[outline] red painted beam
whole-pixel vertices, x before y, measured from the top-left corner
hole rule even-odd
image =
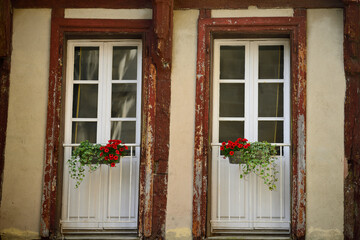
[[[357,0],[344,0],[345,7],[344,38],[344,64],[346,79],[345,118],[345,127],[344,140],[346,164],[347,172],[345,176],[344,191],[344,239],[354,240],[360,238],[360,152],[360,2]]]
[[[189,8],[208,9],[232,9],[247,8],[250,6],[256,6],[259,8],[331,8],[335,7],[336,8],[343,7],[341,0],[318,0],[314,1],[308,0],[240,0],[196,0],[198,1],[190,0],[175,0],[175,9],[185,9]]]
[[[201,9],[230,9],[247,8],[250,6],[256,6],[260,8],[341,8],[344,6],[341,0],[318,0],[314,1],[310,0],[243,0],[241,1],[235,0],[174,0],[174,9],[186,9],[190,8]],[[122,8],[152,8],[152,2],[148,0],[79,0],[75,1],[71,0],[12,0],[13,4],[15,8],[115,8],[113,9]]]
[[[111,8],[118,9],[123,8],[127,9],[146,8],[152,8],[151,1],[147,0],[75,0],[77,1],[71,0],[12,0],[14,8]]]

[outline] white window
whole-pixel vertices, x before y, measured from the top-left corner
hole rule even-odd
[[[290,93],[290,58],[289,41],[285,39],[271,40],[214,40],[214,48],[212,122],[211,199],[211,232],[245,232],[252,231],[289,233],[290,227]],[[262,180],[253,175],[240,179],[241,166],[232,164],[220,154],[219,146],[221,142],[230,140],[235,141],[239,137],[246,138],[250,141],[267,141],[277,145],[278,155],[275,160],[279,173],[276,191],[270,191]]]
[[[142,52],[142,44],[141,40],[84,41],[80,40],[69,40],[67,46],[66,85],[64,146],[64,170],[61,227],[63,232],[94,230],[99,231],[108,231],[131,230],[136,231],[138,222],[138,197],[140,150],[141,106]],[[88,140],[93,143],[106,144],[109,139],[120,139],[130,147],[131,156],[123,157],[116,167],[111,168],[102,164],[98,170],[86,176],[79,188],[75,190],[75,181],[69,177],[67,161],[70,157],[73,147],[77,146],[81,141]]]

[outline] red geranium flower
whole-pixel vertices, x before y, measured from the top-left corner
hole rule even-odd
[[[222,142],[222,146],[225,146],[227,144],[224,142]]]
[[[113,161],[111,164],[111,167],[115,167],[115,163]]]
[[[114,158],[114,160],[118,160],[118,156],[115,155]]]
[[[109,149],[105,148],[104,150],[105,152],[109,152]]]
[[[120,154],[119,150],[116,150],[116,154]]]
[[[225,149],[222,145],[220,148],[221,152],[222,151]]]
[[[122,148],[120,148],[121,153],[123,151],[125,150]]]
[[[231,152],[229,153],[231,156],[235,154],[234,153],[233,151],[229,151]]]

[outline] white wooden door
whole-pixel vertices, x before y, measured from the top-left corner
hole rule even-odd
[[[64,147],[64,167],[61,227],[63,232],[82,231],[103,231],[136,230],[138,222],[138,197],[140,150],[142,57],[142,40],[91,40],[70,40],[67,45],[66,82]],[[72,149],[78,145],[81,141],[88,140],[93,143],[106,144],[109,139],[121,139],[130,149],[130,156],[123,157],[114,168],[102,164],[96,172],[88,173],[78,189],[75,188],[75,181],[69,177],[67,160],[71,157]]]
[[[289,232],[290,228],[290,77],[290,60],[289,41],[285,39],[225,40],[216,39],[214,43],[213,76],[212,131],[211,190],[211,232],[274,232]],[[276,190],[270,191],[262,181],[254,175],[250,175],[244,179],[240,179],[241,166],[232,164],[220,154],[220,148],[221,142],[230,140],[235,141],[239,137],[246,138],[250,141],[267,141],[277,145],[278,155],[275,160],[279,172]]]

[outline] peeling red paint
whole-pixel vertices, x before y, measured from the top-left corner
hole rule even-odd
[[[258,0],[244,0],[240,1],[228,0],[185,0],[174,0],[174,9],[188,9],[190,8],[201,9],[205,8],[210,9],[232,9],[247,8],[250,6],[256,6],[260,8],[343,8],[343,3],[339,0],[318,0],[314,1],[302,0],[274,0],[270,1]],[[107,0],[97,1],[79,0],[75,1],[69,0],[39,0],[35,1],[23,0],[13,0],[14,8],[50,8],[54,7],[65,8],[114,8],[112,9],[121,8],[152,8],[151,1],[143,0],[127,0],[117,1]]]
[[[342,7],[343,5],[341,0],[318,0],[314,1],[300,0],[273,0],[269,1],[259,0],[243,0],[239,1],[229,0],[195,0],[175,0],[175,9],[181,9],[196,8],[200,9],[204,8],[211,9],[232,9],[247,8],[250,6],[256,6],[260,8],[319,8]]]
[[[196,92],[195,119],[195,140],[194,161],[193,204],[193,224],[192,231],[194,239],[202,239],[206,237],[206,221],[208,172],[207,168],[209,140],[209,108],[210,100],[209,96],[210,86],[210,60],[209,49],[211,49],[211,38],[214,33],[271,34],[290,34],[292,57],[291,61],[292,71],[292,89],[293,97],[292,108],[293,130],[293,155],[292,159],[293,163],[292,216],[292,234],[294,239],[301,239],[305,237],[306,205],[306,179],[305,156],[306,132],[306,16],[306,11],[296,9],[293,17],[245,18],[210,18],[202,9],[198,22],[198,42],[197,65]]]
[[[354,240],[360,238],[360,152],[360,79],[360,2],[357,0],[343,0],[345,5],[344,40],[344,66],[346,78],[345,119],[345,131],[344,135],[345,159],[346,168],[348,169],[344,184],[344,239]]]

